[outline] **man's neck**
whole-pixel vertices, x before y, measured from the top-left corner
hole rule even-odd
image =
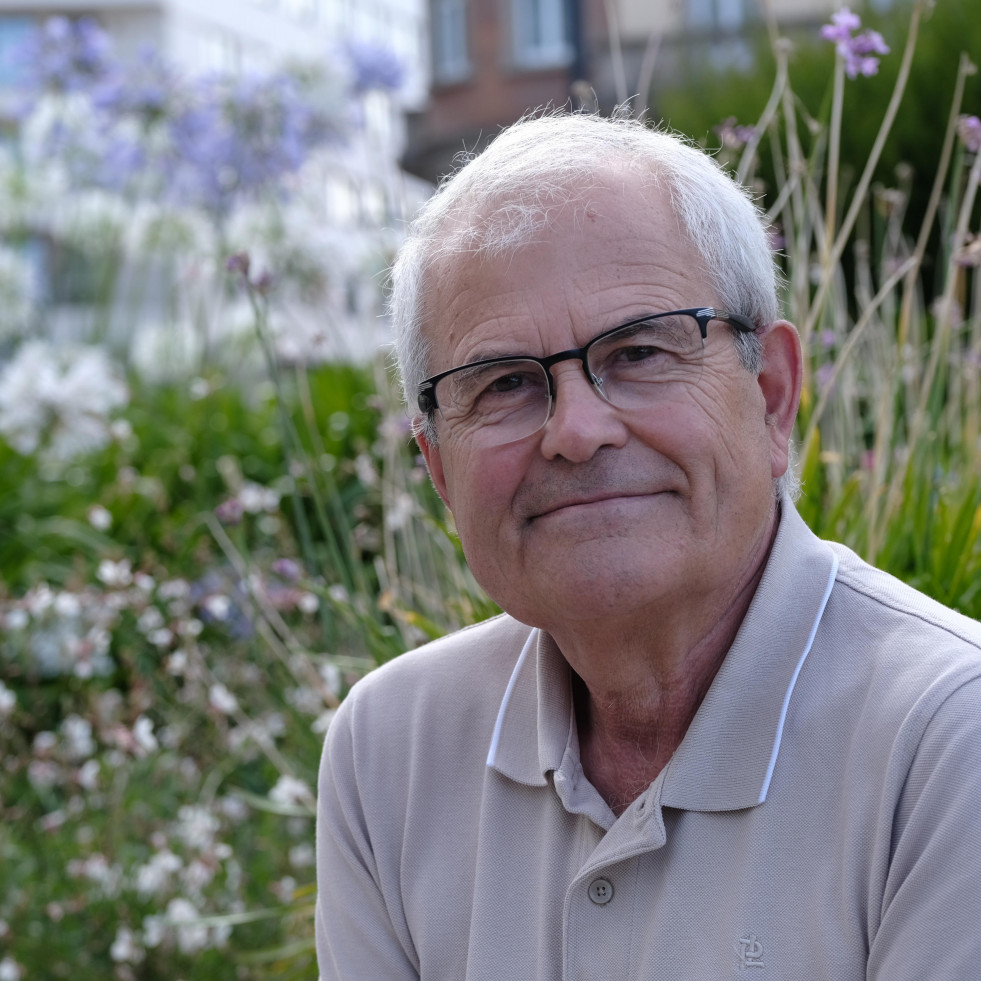
[[[679,746],[733,642],[760,582],[775,532],[775,526],[762,559],[751,577],[723,607],[699,623],[673,620],[669,614],[658,618],[655,636],[647,623],[646,629],[609,634],[591,652],[581,646],[567,653],[560,638],[555,638],[571,664],[582,770],[618,815],[655,779]]]

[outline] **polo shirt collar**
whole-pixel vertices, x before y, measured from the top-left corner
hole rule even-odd
[[[837,571],[837,559],[830,546],[813,535],[788,500],[784,499],[778,531],[763,576],[738,633],[683,740],[662,774],[660,805],[690,810],[723,811],[752,807],[764,800],[778,760],[782,733],[797,678],[810,649]],[[510,779],[531,786],[547,786],[549,773],[558,770],[576,729],[569,668],[552,638],[541,630],[531,629],[502,700],[487,763]]]

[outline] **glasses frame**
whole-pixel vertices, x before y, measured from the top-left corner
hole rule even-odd
[[[529,355],[511,355],[479,360],[452,368],[429,377],[420,383],[417,394],[417,402],[420,411],[430,418],[439,408],[435,388],[441,380],[459,371],[472,369],[476,367],[518,360],[538,363],[544,370],[549,390],[549,398],[553,403],[556,396],[551,367],[564,361],[577,359],[581,362],[584,373],[592,385],[602,392],[599,380],[590,373],[588,366],[588,354],[593,345],[618,332],[662,317],[688,315],[697,321],[703,343],[707,338],[708,323],[713,320],[723,321],[743,334],[757,331],[757,325],[744,316],[710,307],[699,307],[650,314],[614,327],[597,335],[581,348],[562,351],[542,358]]]

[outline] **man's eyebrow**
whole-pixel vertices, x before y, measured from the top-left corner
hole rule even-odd
[[[662,314],[654,311],[649,314],[628,318],[620,323],[596,330],[583,346],[599,336],[625,327],[634,327],[638,332],[646,328],[658,331],[669,337],[683,337],[687,332],[687,327],[682,318],[675,316],[664,318]],[[476,349],[459,367],[464,367],[485,361],[499,359],[510,359],[547,358],[558,351],[541,355],[531,354],[528,350],[508,349],[494,346],[492,342]]]
[[[689,318],[680,316],[665,317],[655,312],[645,316],[630,318],[618,325],[610,327],[599,333],[607,333],[622,329],[629,329],[631,333],[638,333],[644,330],[652,330],[666,337],[679,339],[684,337],[688,334],[689,326],[686,322]]]
[[[536,357],[527,351],[511,350],[489,346],[478,347],[462,365],[469,365],[481,362],[500,358],[511,359],[520,359]]]

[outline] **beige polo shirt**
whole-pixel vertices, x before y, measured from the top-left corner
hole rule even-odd
[[[774,549],[746,619],[680,747],[650,788],[617,819],[581,772],[568,668],[551,638],[504,615],[397,658],[359,683],[339,710],[326,739],[319,789],[317,948],[323,981],[478,981],[779,979],[785,981],[956,981],[981,978],[981,625],[949,611],[862,562],[847,549],[817,540],[786,501]]]

